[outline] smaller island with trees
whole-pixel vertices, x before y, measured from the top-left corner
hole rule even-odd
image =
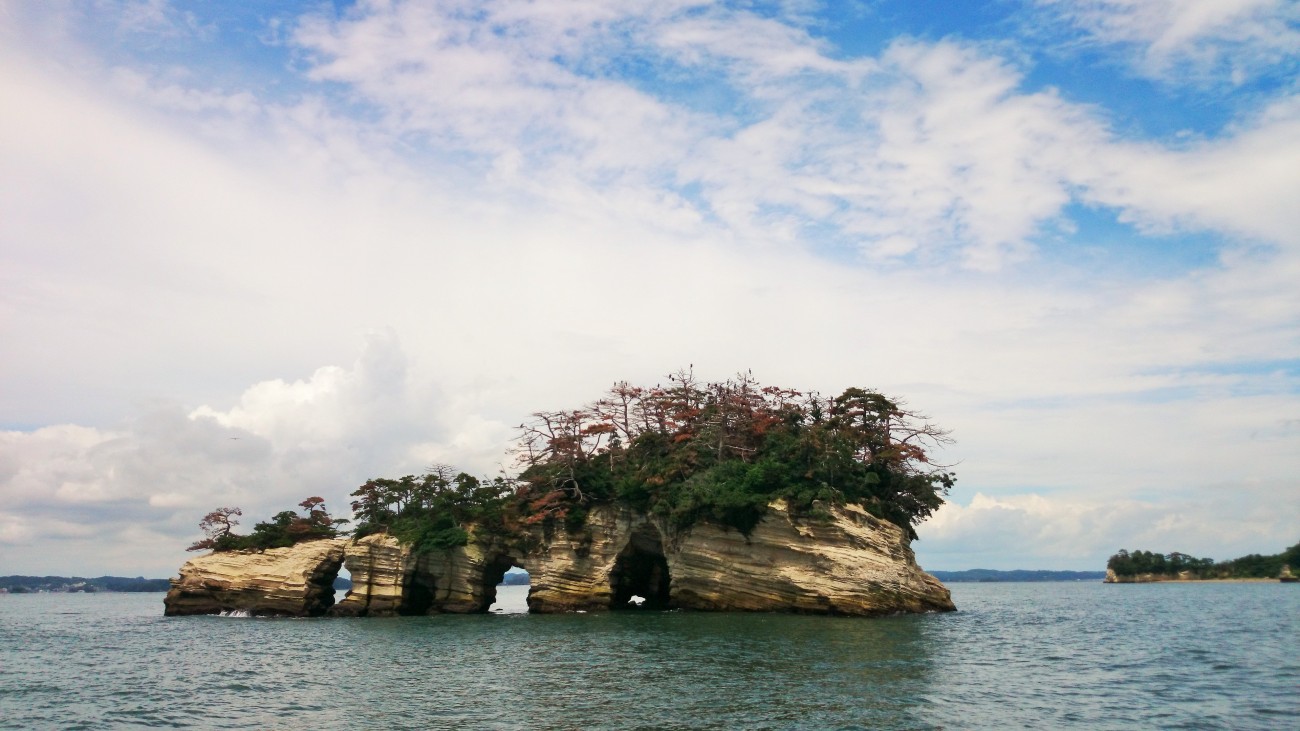
[[[1106,583],[1145,583],[1167,581],[1260,580],[1293,581],[1292,567],[1300,568],[1300,542],[1278,554],[1272,555],[1251,554],[1231,560],[1217,562],[1209,558],[1197,558],[1187,554],[1176,552],[1165,554],[1141,550],[1134,551],[1120,550],[1108,559]]]

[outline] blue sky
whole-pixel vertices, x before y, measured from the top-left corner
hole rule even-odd
[[[859,385],[898,395],[952,430],[959,481],[950,504],[920,528],[917,555],[925,568],[1097,568],[1120,546],[1224,557],[1279,550],[1298,539],[1300,455],[1300,5],[1272,0],[1027,0],[981,3],[895,2],[406,2],[224,4],[105,1],[0,4],[0,405],[0,573],[171,573],[206,510],[230,503],[267,516],[316,493],[337,507],[360,482],[445,461],[482,474],[510,468],[511,427],[533,411],[584,403],[619,378],[650,384],[688,363],[711,380],[750,368],[762,382],[833,392]]]

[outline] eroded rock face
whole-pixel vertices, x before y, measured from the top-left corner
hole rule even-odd
[[[511,565],[523,566],[530,574],[529,609],[538,613],[621,609],[637,596],[647,608],[678,608],[708,611],[763,611],[861,615],[954,610],[948,589],[916,565],[905,531],[854,506],[825,509],[820,518],[794,516],[778,501],[748,536],[705,523],[675,532],[653,517],[610,506],[594,506],[579,531],[537,528],[528,538],[510,544],[497,537],[475,538],[466,546],[420,555],[387,534],[305,543],[288,549],[210,554],[186,563],[167,598],[167,615],[243,610],[253,614],[367,616],[486,612],[495,597],[496,585]],[[351,574],[354,588],[332,609],[333,593],[329,585],[343,563]]]
[[[830,519],[794,519],[783,504],[776,504],[748,537],[710,525],[697,525],[682,537],[667,559],[672,573],[673,601],[679,607],[704,610],[785,611],[828,614],[871,615],[905,612],[950,611],[955,609],[948,590],[938,580],[918,568],[904,530],[855,506],[829,509]]]
[[[401,610],[411,567],[410,548],[401,546],[394,538],[385,534],[374,534],[348,543],[345,548],[344,566],[351,575],[352,587],[341,601],[330,609],[330,614],[338,616],[394,616]]]
[[[537,528],[537,548],[529,552],[523,561],[531,579],[528,603],[530,612],[547,613],[608,610],[615,595],[611,578],[619,555],[629,546],[633,533],[642,532],[650,525],[645,517],[612,508],[598,507],[590,511],[582,529],[572,534],[562,528],[551,531]]]
[[[324,614],[334,602],[333,582],[343,562],[346,539],[328,539],[300,543],[291,547],[252,551],[217,552],[194,558],[182,567],[164,600],[166,616],[244,612],[258,616],[318,616]]]
[[[860,615],[954,610],[949,592],[941,583],[918,567],[903,530],[854,506],[829,509],[827,520],[793,518],[783,503],[775,503],[749,536],[704,523],[677,534],[651,519],[613,508],[593,508],[582,531],[570,535],[562,530],[541,541],[541,548],[524,558],[531,577],[530,610],[535,612],[588,611],[621,607],[632,594],[644,598],[647,605],[711,611],[768,611]]]
[[[472,542],[467,546],[416,556],[409,546],[401,545],[392,535],[374,534],[349,543],[345,550],[345,565],[352,577],[353,588],[330,613],[339,616],[384,616],[446,613],[470,613],[487,611],[495,596],[495,588],[512,561],[494,539]]]

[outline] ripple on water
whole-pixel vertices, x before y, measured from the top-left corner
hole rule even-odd
[[[952,588],[960,613],[869,620],[771,615],[665,613],[397,618],[386,620],[282,620],[203,617],[162,619],[158,595],[47,595],[0,599],[0,728],[261,728],[670,729],[1204,728],[1273,729],[1297,716],[1299,593],[1262,585],[1154,586],[956,584]]]

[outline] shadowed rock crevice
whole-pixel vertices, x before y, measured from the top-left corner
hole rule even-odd
[[[397,614],[403,616],[429,615],[434,608],[434,604],[437,593],[437,586],[436,577],[414,570],[409,572],[403,584],[402,597],[397,609]]]
[[[335,605],[337,598],[334,583],[344,565],[343,554],[331,555],[320,565],[319,569],[308,578],[308,593],[310,598],[307,616],[324,616]]]
[[[671,609],[671,577],[660,534],[651,524],[643,524],[631,534],[627,545],[618,556],[610,573],[610,582],[612,593],[610,608],[615,610],[638,609]],[[639,604],[633,603],[635,596],[643,600]]]

